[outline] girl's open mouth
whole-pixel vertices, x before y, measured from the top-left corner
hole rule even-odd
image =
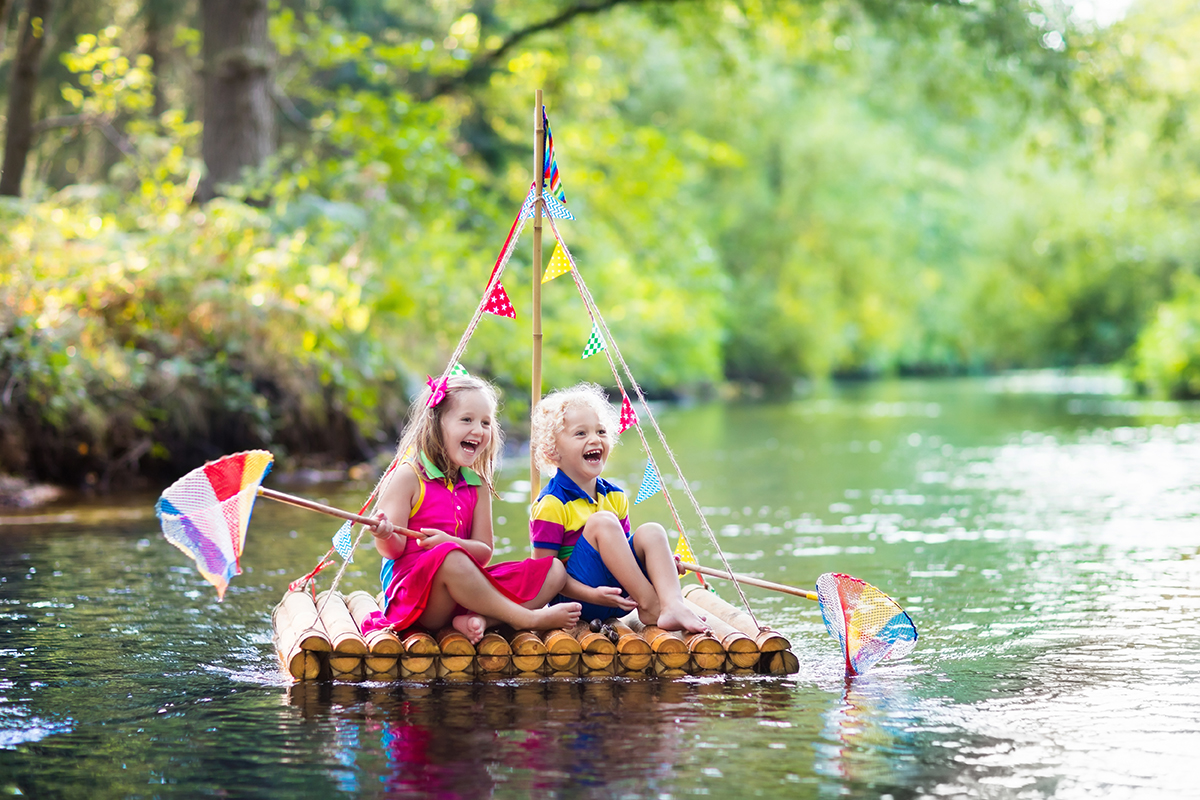
[[[476,452],[478,448],[478,442],[470,441],[464,441],[459,444],[463,449],[472,454]]]

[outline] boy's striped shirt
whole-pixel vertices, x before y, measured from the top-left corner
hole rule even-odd
[[[596,511],[607,510],[617,515],[626,534],[630,532],[628,497],[620,487],[601,478],[597,478],[596,489],[597,496],[595,501],[562,470],[558,470],[541,492],[531,511],[530,534],[533,547],[556,550],[558,558],[565,562],[569,559],[587,521]]]

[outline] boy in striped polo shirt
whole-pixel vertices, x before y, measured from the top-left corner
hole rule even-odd
[[[530,532],[535,557],[556,556],[565,562],[568,577],[559,600],[569,598],[583,603],[582,619],[607,619],[637,609],[640,621],[670,630],[707,631],[709,626],[683,602],[676,563],[664,528],[655,522],[644,523],[631,533],[628,497],[620,487],[600,477],[619,430],[617,414],[599,386],[587,383],[553,393],[540,400],[532,416],[531,445],[539,469],[555,468],[555,474],[542,491],[531,512]]]

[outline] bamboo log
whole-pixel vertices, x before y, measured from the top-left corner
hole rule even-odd
[[[283,668],[294,679],[300,681],[309,681],[317,679],[320,674],[321,663],[319,655],[315,652],[302,649],[297,644],[287,651],[280,647],[277,639],[276,646]]]
[[[424,673],[431,669],[440,655],[440,650],[436,641],[429,633],[419,630],[410,630],[403,632],[401,639],[404,646],[404,653],[400,657],[402,678],[406,670],[409,675]]]
[[[733,606],[715,594],[697,585],[693,584],[683,588],[684,597],[704,609],[706,613],[716,616],[755,640],[760,653],[774,652],[790,649],[790,643],[777,632],[758,628],[749,614]]]
[[[399,673],[401,679],[421,683],[427,683],[433,681],[437,676],[436,666],[434,662],[435,658],[428,658],[429,666],[423,670],[411,670],[406,667],[402,658],[400,661],[400,668]]]
[[[696,613],[705,615],[713,636],[720,642],[725,651],[731,668],[751,669],[758,663],[760,656],[759,650],[755,641],[716,615],[707,611],[690,600],[684,599],[688,606]]]
[[[381,656],[385,655],[398,656],[403,653],[403,645],[399,638],[391,631],[387,629],[380,629],[367,634],[362,634],[371,654]],[[358,629],[361,633],[364,622],[369,615],[381,610],[376,600],[367,592],[359,590],[346,595],[346,604]]]
[[[349,611],[344,598],[338,593],[327,590],[317,595],[317,607],[322,625],[329,634],[335,653],[360,656],[366,655],[369,651],[367,644]]]
[[[466,682],[473,681],[476,676],[476,671],[473,657],[467,663],[464,669],[458,670],[449,668],[444,662],[439,661],[435,669],[436,677],[447,681],[456,682]]]
[[[634,617],[630,617],[630,627],[639,633],[649,644],[656,661],[667,668],[680,669],[687,665],[690,655],[687,644],[682,634],[674,631],[666,631],[656,626],[643,624]]]
[[[333,649],[328,635],[322,627],[318,618],[316,607],[310,595],[303,591],[287,592],[272,612],[273,626],[278,636],[284,652],[290,651],[292,645],[298,645],[301,649],[319,652],[329,652]]]
[[[363,659],[361,655],[340,653],[336,652],[329,654],[329,663],[334,680],[361,681],[364,675]]]
[[[446,626],[437,633],[436,637],[440,653],[439,668],[449,672],[461,672],[473,667],[476,655],[476,650],[465,635],[452,627]]]
[[[649,644],[641,635],[634,631],[626,624],[616,619],[611,619],[606,622],[618,633],[618,640],[616,644],[618,667],[620,671],[630,673],[644,672],[655,658]]]
[[[366,677],[369,680],[394,680],[399,677],[399,660],[398,656],[385,655],[381,656],[369,655],[363,659]]]
[[[476,645],[476,665],[480,673],[503,673],[511,667],[513,651],[508,641],[502,636],[495,632],[488,632]]]
[[[615,643],[602,633],[592,631],[587,623],[580,623],[571,631],[571,635],[579,642],[581,649],[581,661],[585,670],[603,670],[611,667],[616,658],[617,649]]]
[[[546,667],[553,673],[565,672],[574,674],[578,674],[582,651],[581,643],[568,632],[560,629],[541,632],[541,638],[546,647]]]
[[[799,672],[799,662],[797,656],[789,650],[782,650],[768,654],[764,654],[763,662],[759,666],[765,674],[780,675],[795,674]]]
[[[547,653],[546,645],[537,634],[531,631],[520,631],[510,640],[513,653],[512,660],[514,669],[520,673],[535,673],[541,670],[545,664]]]
[[[617,663],[614,656],[606,667],[593,668],[587,667],[585,662],[581,661],[580,675],[583,677],[611,677],[617,675]]]
[[[709,633],[698,633],[684,634],[684,639],[691,657],[691,662],[694,669],[710,672],[722,669],[726,659],[726,652],[720,641],[719,641]]]

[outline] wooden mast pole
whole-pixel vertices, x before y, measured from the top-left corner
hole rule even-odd
[[[538,88],[535,92],[535,130],[534,171],[536,187],[535,193],[532,268],[532,356],[531,413],[541,399],[542,367],[541,288],[542,254],[542,205],[541,201],[544,185],[545,135],[542,110],[543,104],[542,90]],[[530,458],[530,503],[535,503],[540,489],[540,473],[531,447]]]

